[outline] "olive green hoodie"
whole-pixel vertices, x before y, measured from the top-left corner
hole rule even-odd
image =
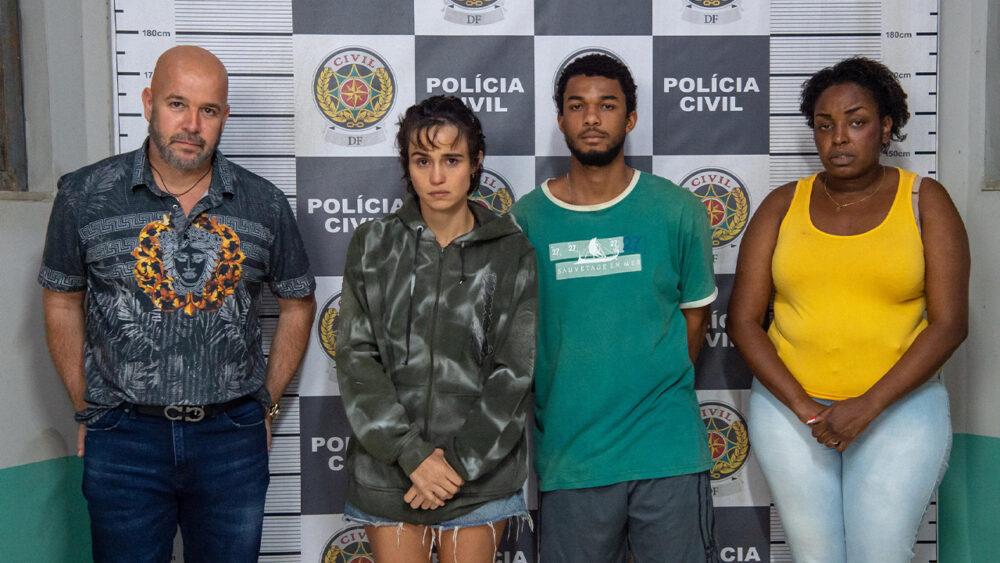
[[[349,245],[343,282],[340,327],[336,358],[340,390],[353,433],[348,450],[349,501],[364,512],[387,519],[417,524],[432,524],[462,516],[486,502],[511,496],[525,483],[527,469],[524,425],[532,379],[536,343],[537,289],[535,252],[510,215],[498,217],[481,205],[469,203],[476,221],[473,230],[441,248],[421,217],[417,201],[411,197],[397,212],[359,226]],[[413,510],[402,498],[412,484],[408,476],[436,448],[443,448],[447,461],[466,482],[454,497],[436,510]]]

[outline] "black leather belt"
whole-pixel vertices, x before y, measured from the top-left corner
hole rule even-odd
[[[161,406],[130,404],[126,407],[141,415],[163,418],[173,421],[198,422],[211,418],[219,414],[255,401],[252,397],[248,395],[223,403],[204,405],[171,405]]]

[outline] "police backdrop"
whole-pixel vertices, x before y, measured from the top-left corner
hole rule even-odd
[[[369,552],[362,529],[341,520],[346,484],[342,471],[349,431],[334,373],[341,279],[347,242],[358,224],[399,208],[404,197],[393,139],[398,115],[414,102],[436,94],[460,95],[482,120],[487,136],[486,172],[475,197],[500,213],[541,181],[568,170],[569,155],[556,126],[553,87],[561,67],[581,54],[601,51],[628,64],[638,83],[638,123],[625,145],[629,165],[673,179],[702,198],[711,222],[720,298],[713,304],[707,340],[697,367],[697,388],[715,462],[712,474],[722,561],[790,561],[778,520],[748,441],[744,412],[751,376],[725,335],[725,313],[740,237],[753,211],[770,189],[821,168],[809,132],[797,111],[799,86],[809,74],[855,53],[882,60],[896,72],[910,96],[911,120],[906,141],[895,147],[887,162],[933,177],[936,171],[937,0],[613,0],[265,0],[215,1],[113,0],[111,17],[118,151],[136,149],[146,135],[139,94],[147,84],[157,55],[174,44],[198,44],[216,53],[229,68],[231,115],[220,147],[232,160],[274,181],[292,200],[317,279],[320,309],[302,372],[281,400],[282,414],[276,423],[261,561],[361,562]],[[534,535],[526,528],[502,542],[497,562],[535,561]],[[916,561],[937,560],[933,505],[920,532]],[[272,302],[269,328],[273,330],[276,307]],[[529,484],[529,505],[538,504]]]

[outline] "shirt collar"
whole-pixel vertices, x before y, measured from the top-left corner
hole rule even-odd
[[[220,150],[216,149],[213,158],[213,170],[211,183],[207,196],[212,199],[213,204],[221,200],[222,194],[235,195],[235,187],[230,163]],[[134,191],[137,187],[144,186],[155,194],[162,197],[167,195],[155,183],[147,155],[150,140],[147,136],[141,148],[134,152],[132,168],[132,179],[131,186]]]

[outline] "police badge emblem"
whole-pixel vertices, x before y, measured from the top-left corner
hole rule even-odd
[[[337,292],[324,304],[318,315],[317,336],[321,345],[323,350],[331,361],[335,361],[336,357],[336,342],[339,331],[339,321],[341,297],[341,293]]]
[[[510,182],[501,175],[489,169],[484,169],[481,177],[480,184],[469,197],[470,200],[481,203],[498,215],[506,214],[514,203],[515,199]]]
[[[708,433],[709,445],[713,466],[709,472],[715,494],[728,494],[738,489],[740,473],[749,458],[750,446],[746,421],[742,414],[732,406],[718,401],[700,402],[700,412]]]
[[[681,0],[683,6],[682,11],[684,21],[701,24],[719,24],[730,23],[740,19],[742,10],[741,0]]]
[[[374,563],[375,560],[368,542],[363,526],[351,526],[338,531],[332,536],[323,549],[321,563]]]
[[[495,23],[504,19],[504,9],[503,4],[505,0],[444,0],[444,20],[465,25],[485,25]]]
[[[320,112],[333,125],[327,130],[326,141],[343,146],[370,146],[384,141],[387,137],[382,123],[388,116],[396,97],[396,79],[385,59],[375,52],[361,47],[346,47],[335,52],[324,59],[317,70],[313,82],[314,99]]]
[[[750,208],[749,195],[744,183],[732,173],[720,168],[704,168],[692,172],[681,182],[681,186],[691,191],[701,199],[706,208],[712,230],[712,246],[717,247],[733,242],[744,230],[748,221]]]

